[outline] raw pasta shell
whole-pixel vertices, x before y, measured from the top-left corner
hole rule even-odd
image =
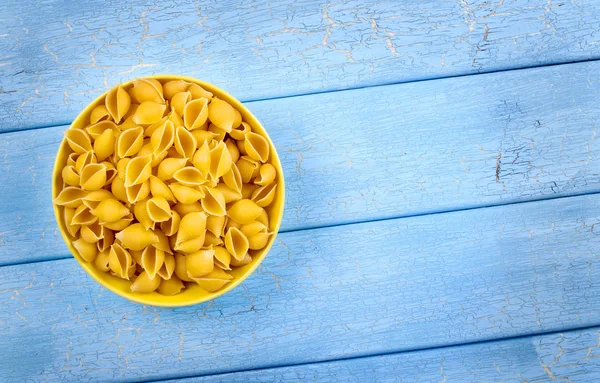
[[[126,188],[146,182],[152,174],[152,166],[151,168],[152,157],[149,155],[141,157],[136,157],[132,159],[127,164],[125,171],[125,183],[124,185]]]
[[[70,128],[65,131],[65,137],[69,146],[74,152],[79,153],[84,153],[92,150],[91,139],[87,132],[82,129],[78,129]]]
[[[104,161],[100,163],[105,167],[107,180],[106,181],[105,186],[110,185],[116,176],[117,172],[116,168],[112,163],[107,161]]]
[[[124,229],[130,225],[133,220],[133,214],[128,214],[128,215],[117,221],[104,224],[104,227],[108,228],[115,231],[120,231]]]
[[[205,197],[205,193],[192,187],[187,186],[179,184],[170,184],[169,187],[176,199],[180,202],[184,204],[190,204],[195,202]]]
[[[195,212],[184,215],[181,219],[179,230],[177,234],[177,238],[176,243],[180,243],[186,241],[197,238],[203,235],[205,231],[206,227],[207,215],[202,212]]]
[[[224,271],[216,267],[212,272],[202,277],[198,278],[194,278],[194,281],[202,288],[207,291],[212,292],[217,291],[232,280],[233,276],[229,275]]]
[[[230,188],[235,191],[241,193],[242,187],[243,185],[241,175],[238,169],[236,164],[232,164],[232,166],[229,172],[225,173],[222,177],[223,182]]]
[[[139,184],[129,187],[125,187],[126,197],[127,195],[127,201],[132,204],[147,198],[150,192],[149,181],[147,180]]]
[[[87,242],[81,238],[72,243],[74,248],[76,249],[78,253],[86,262],[90,262],[94,261],[97,253],[97,249],[95,245]]]
[[[172,210],[171,213],[171,218],[167,221],[161,223],[160,226],[161,230],[168,236],[173,236],[178,232],[179,228],[180,220],[180,216],[177,212]]]
[[[57,205],[63,206],[71,208],[76,208],[82,204],[81,199],[88,193],[77,187],[69,186],[64,188],[54,200],[54,203]]]
[[[106,169],[103,165],[95,163],[97,164],[89,164],[84,167],[81,172],[80,182],[80,186],[85,190],[91,191],[101,189],[105,185],[106,181]]]
[[[160,197],[166,199],[166,200],[174,203],[177,202],[173,194],[167,185],[156,176],[151,176],[149,180],[150,182],[150,189],[152,196],[156,197]]]
[[[121,158],[134,156],[142,148],[143,144],[143,128],[139,126],[121,132],[117,139],[117,145],[116,150],[117,156]]]
[[[215,148],[211,149],[210,154],[210,166],[209,175],[213,181],[218,181],[219,178],[231,170],[232,164],[232,159],[229,151],[226,146],[224,142],[220,142]]]
[[[240,154],[240,152],[234,140],[230,139],[226,139],[225,143],[232,159],[232,162],[235,163],[239,160]]]
[[[82,203],[93,211],[103,200],[108,199],[112,199],[115,197],[110,192],[104,189],[88,192],[86,196],[82,198]]]
[[[234,108],[230,104],[223,100],[216,98],[213,98],[208,106],[208,116],[211,122],[219,128],[229,133],[232,130],[234,122],[236,118]]]
[[[110,222],[114,222],[119,220],[123,218],[129,214],[130,210],[118,201],[112,198],[100,201],[96,208],[91,211],[92,214],[99,219],[99,221],[103,224]]]
[[[67,184],[71,186],[79,186],[80,182],[80,177],[76,170],[74,166],[69,166],[69,165],[64,167],[61,174],[62,176],[63,181]]]
[[[154,222],[163,222],[169,220],[171,217],[171,210],[168,202],[166,199],[159,197],[153,197],[148,200],[146,205],[150,219]]]
[[[248,155],[252,158],[263,163],[264,163],[268,160],[270,152],[269,144],[266,138],[254,132],[251,132],[245,135],[244,147]]]
[[[116,243],[111,246],[109,253],[109,266],[113,274],[123,279],[129,280],[130,276],[129,275],[130,270],[135,265],[129,252],[117,243]]]
[[[119,130],[114,122],[110,121],[102,121],[89,126],[85,129],[89,134],[93,140],[97,140],[100,135],[107,131],[111,131],[114,135],[118,134],[120,130]]]
[[[184,287],[183,283],[177,276],[173,275],[167,279],[163,279],[160,283],[158,290],[159,293],[166,296],[170,296],[178,294]]]
[[[243,141],[246,134],[251,132],[252,131],[249,124],[245,122],[241,122],[241,125],[236,128],[232,129],[231,133],[230,131],[229,133],[232,138],[239,141]]]
[[[99,105],[93,109],[90,115],[90,122],[91,124],[95,124],[100,121],[107,120],[111,118],[110,114],[107,109],[105,105]]]
[[[172,208],[172,210],[177,212],[180,216],[184,216],[189,213],[194,212],[202,212],[204,211],[199,201],[197,201],[190,204],[179,203],[175,204]]]
[[[116,87],[118,88],[114,88],[108,92],[105,100],[105,104],[106,108],[112,117],[114,121],[118,124],[125,115],[129,109],[131,104],[131,99],[129,94],[120,86]]]
[[[166,255],[167,254],[173,254],[173,252],[170,247],[169,240],[169,239],[165,234],[164,232],[159,229],[154,229],[153,232],[158,238],[158,242],[156,242],[153,246],[160,250],[164,251]]]
[[[82,239],[88,243],[92,244],[96,244],[104,236],[103,227],[96,222],[92,223],[93,224],[82,226],[80,233]]]
[[[146,230],[154,230],[156,222],[152,220],[148,212],[147,206],[148,198],[138,202],[134,206],[134,215],[138,222],[143,225]]]
[[[247,199],[243,199],[234,203],[227,212],[228,217],[239,223],[244,224],[249,224],[255,221],[259,216],[263,210],[260,206],[257,205],[254,201]]]
[[[201,200],[201,205],[205,212],[211,215],[220,216],[226,215],[226,205],[225,198],[219,189],[207,187],[205,189],[206,196]]]
[[[200,250],[196,252],[186,255],[186,267],[189,278],[194,278],[203,276],[213,271],[214,269],[214,256],[215,252],[211,249],[207,250]]]
[[[157,176],[160,180],[165,181],[171,179],[176,171],[182,168],[186,165],[187,161],[185,158],[166,158],[158,165]]]
[[[209,101],[212,99],[213,95],[211,92],[207,91],[199,85],[197,84],[191,84],[187,89],[190,93],[192,97],[192,99],[205,98],[209,100]]]
[[[241,192],[236,191],[232,189],[226,185],[222,183],[219,183],[216,187],[216,189],[220,191],[224,198],[226,204],[242,199],[242,195]]]
[[[258,185],[263,186],[267,185],[273,182],[276,178],[277,172],[274,166],[268,163],[264,163],[259,170],[259,175],[255,178],[254,183]]]
[[[170,254],[165,254],[163,265],[157,273],[162,278],[166,280],[172,278],[178,278],[172,274],[175,272],[175,259],[174,255]]]
[[[72,224],[81,225],[89,225],[95,222],[98,219],[93,215],[88,207],[84,205],[80,205],[75,211],[71,222]]]
[[[173,178],[177,181],[183,185],[188,186],[197,186],[206,183],[206,181],[201,171],[196,168],[192,166],[187,166],[189,167],[184,167],[178,170],[173,174]]]
[[[114,133],[110,130],[105,130],[94,142],[94,151],[99,161],[103,161],[112,155],[115,151],[115,137]]]
[[[133,250],[141,250],[148,246],[158,242],[158,237],[151,231],[144,228],[142,224],[138,223],[135,223],[126,228],[115,235],[116,239],[120,241],[125,248]]]
[[[242,260],[247,253],[249,249],[249,245],[248,240],[244,234],[239,229],[232,227],[227,231],[224,242],[227,250],[234,258],[238,260]]]
[[[183,157],[191,160],[193,156],[196,149],[196,143],[195,139],[191,133],[184,127],[180,126],[176,130],[174,143],[176,151]]]
[[[273,183],[261,187],[253,192],[251,199],[253,201],[260,207],[265,207],[269,205],[273,202],[275,195],[277,184]]]
[[[151,277],[147,271],[143,271],[133,282],[130,288],[132,292],[143,293],[149,293],[155,291],[159,286],[162,280],[161,276],[155,275]]]
[[[114,233],[109,229],[104,226],[102,226],[103,234],[102,238],[97,242],[97,248],[99,252],[103,252],[109,249],[112,244],[113,244],[114,240]]]
[[[188,130],[192,130],[200,128],[205,124],[209,115],[209,109],[208,100],[205,98],[198,98],[200,99],[193,100],[186,103],[183,109],[183,117],[184,125]]]
[[[238,267],[244,266],[252,262],[252,258],[249,254],[245,254],[247,255],[241,260],[238,260],[234,258],[231,259],[231,266]]]
[[[207,217],[206,228],[208,231],[212,233],[216,236],[225,236],[225,225],[227,218],[226,216],[212,216],[212,215]]]
[[[153,155],[158,156],[169,149],[173,145],[175,138],[175,131],[174,124],[170,121],[165,121],[162,126],[161,126],[153,132],[151,138],[151,142],[153,150]]]
[[[175,256],[175,274],[180,280],[188,282],[192,282],[193,280],[189,277],[187,273],[186,260],[186,256],[180,253],[176,253]]]
[[[219,135],[217,134],[206,130],[205,131],[203,127],[198,129],[191,131],[191,133],[194,137],[196,141],[197,147],[198,148],[200,148],[205,142],[209,142],[214,139]],[[206,126],[207,130],[208,126]]]
[[[73,237],[75,237],[81,226],[76,224],[71,223],[75,212],[75,208],[71,208],[65,207],[63,211],[63,219],[68,233]]]
[[[248,236],[249,248],[252,250],[258,250],[264,248],[266,245],[270,236],[270,233],[258,233],[254,235],[249,237]]]
[[[242,156],[236,164],[241,176],[242,182],[245,184],[249,183],[257,174],[261,163],[257,161],[248,156]]]
[[[141,265],[144,269],[150,278],[154,278],[164,263],[165,255],[164,251],[160,250],[153,246],[147,246],[142,253],[141,261]]]
[[[182,92],[187,90],[191,83],[181,80],[173,80],[166,82],[163,86],[163,94],[166,99],[171,100],[175,94]]]
[[[139,125],[149,125],[158,122],[163,116],[167,106],[162,104],[150,101],[145,101],[140,104],[132,118],[135,123]]]
[[[110,249],[107,249],[98,253],[94,261],[94,264],[96,268],[97,268],[101,271],[106,272],[110,270],[109,261],[109,259]]]
[[[75,169],[79,175],[81,173],[83,169],[86,165],[93,164],[97,163],[97,159],[94,153],[90,151],[82,154],[78,156],[76,161],[75,164]]]
[[[231,270],[230,264],[231,260],[231,255],[224,247],[220,246],[215,246],[214,248],[213,246],[214,256],[215,260],[214,261],[216,265],[220,268],[224,270]]]
[[[206,140],[199,149],[195,153],[192,161],[194,166],[206,177],[208,176],[211,166],[211,154],[209,146]]]
[[[124,185],[124,181],[123,179],[119,177],[115,177],[111,185],[111,191],[115,197],[119,200],[124,202],[128,202],[128,200],[126,190]]]
[[[171,104],[170,104],[173,110],[174,111],[178,114],[182,116],[183,116],[184,110],[185,105],[192,100],[192,94],[188,91],[184,91],[186,92],[180,92],[174,95],[171,100]]]
[[[133,82],[133,87],[131,90],[131,94],[136,101],[140,104],[144,102],[149,101],[160,104],[164,104],[165,101],[163,95],[162,85],[158,80],[150,78],[141,78]]]
[[[240,126],[242,121],[242,117],[240,112],[236,109],[234,108],[235,117],[232,126],[233,130],[234,129]]]

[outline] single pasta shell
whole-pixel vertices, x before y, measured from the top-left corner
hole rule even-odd
[[[133,116],[133,120],[136,124],[143,125],[149,125],[158,122],[163,116],[167,106],[162,104],[150,101],[145,101],[140,104]]]
[[[97,163],[97,159],[94,153],[90,151],[82,154],[77,158],[75,165],[75,169],[80,176],[83,169],[86,165],[93,164]]]
[[[187,90],[191,83],[181,80],[172,80],[163,84],[163,94],[166,99],[171,100],[175,94],[182,92]]]
[[[186,104],[192,100],[192,94],[188,91],[184,91],[186,92],[180,92],[176,94],[172,97],[171,102],[170,104],[172,109],[178,114],[182,116],[183,116],[184,108]]]
[[[261,187],[253,192],[251,199],[253,201],[260,207],[265,207],[269,205],[273,202],[276,192],[277,184],[273,183]]]
[[[107,109],[105,105],[99,105],[93,109],[90,115],[90,122],[91,124],[95,124],[100,121],[107,120],[111,118],[110,114]]]
[[[133,250],[141,250],[148,246],[153,244],[158,241],[158,237],[151,231],[144,228],[142,224],[138,223],[135,223],[126,228],[115,235],[116,239],[120,241],[125,248]]]
[[[232,280],[233,276],[229,275],[224,271],[216,267],[212,272],[202,277],[194,278],[194,280],[200,287],[209,292],[213,292],[217,291]]]
[[[160,269],[164,263],[165,255],[164,251],[160,250],[153,246],[147,246],[142,253],[141,260],[141,264],[144,269],[148,274],[149,277],[154,278],[154,277]]]
[[[231,170],[232,164],[232,159],[229,151],[226,146],[224,142],[220,142],[215,148],[211,149],[210,154],[210,167],[209,174],[213,181],[216,181],[222,176]]]
[[[227,250],[234,258],[238,260],[242,260],[248,251],[249,247],[248,239],[246,237],[239,229],[232,227],[227,231],[224,242]]]
[[[207,120],[209,116],[209,107],[207,98],[198,98],[200,99],[193,100],[186,103],[183,109],[183,117],[184,125],[188,130],[192,130],[200,128],[204,125]]]
[[[86,127],[85,131],[86,130],[92,138],[93,140],[97,140],[100,135],[108,130],[112,132],[114,135],[118,134],[120,130],[119,130],[114,122],[110,121],[102,121],[90,126]]]
[[[149,181],[147,180],[142,183],[129,187],[125,187],[126,194],[128,202],[132,204],[147,198],[150,192]]]
[[[109,261],[109,259],[110,249],[107,249],[98,253],[94,261],[94,264],[96,268],[97,268],[101,271],[106,272],[110,270]]]
[[[161,223],[160,226],[161,230],[168,236],[173,236],[178,232],[179,228],[180,220],[180,216],[176,211],[172,211],[171,214],[171,218],[167,221]]]
[[[199,85],[197,84],[191,84],[187,89],[190,93],[192,97],[192,99],[205,98],[209,100],[211,100],[213,96],[212,92],[207,91]]]
[[[232,164],[232,166],[229,172],[225,173],[222,177],[223,182],[230,188],[235,191],[240,193],[243,185],[241,175],[238,169],[236,164]]]
[[[235,116],[234,121],[232,125],[233,130],[234,129],[240,126],[242,121],[242,117],[240,112],[236,109],[234,109]]]
[[[172,210],[177,212],[180,216],[184,216],[189,213],[194,212],[202,212],[204,211],[199,201],[197,201],[190,204],[179,203],[175,204],[172,208]]]
[[[196,186],[204,184],[206,181],[203,175],[200,170],[192,166],[188,166],[182,168],[178,170],[173,174],[173,178],[180,183],[187,186]]]
[[[96,208],[92,212],[93,215],[97,217],[102,224],[110,222],[114,222],[119,220],[123,218],[129,214],[130,210],[118,201],[112,198],[100,201]]]
[[[105,106],[115,122],[118,124],[128,111],[130,107],[131,103],[131,99],[129,94],[120,86],[119,86],[109,91],[105,99]]]
[[[104,227],[116,231],[120,231],[124,229],[130,225],[133,220],[133,214],[130,213],[130,214],[117,221],[104,224]]]
[[[175,139],[174,142],[176,151],[183,157],[191,160],[193,156],[196,149],[196,143],[195,139],[191,133],[184,127],[181,126],[176,129]]]
[[[213,98],[208,106],[208,116],[211,122],[224,131],[229,132],[232,130],[234,122],[236,118],[234,108],[230,104],[223,100],[216,98]]]
[[[81,225],[89,225],[95,222],[97,219],[85,205],[80,205],[75,211],[71,222],[72,224]]]
[[[248,199],[242,199],[242,200],[235,202],[227,212],[228,217],[239,223],[244,224],[249,224],[255,221],[256,219],[261,213],[264,210],[253,201]]]
[[[193,165],[206,177],[208,177],[211,166],[211,154],[209,146],[206,140],[201,147],[197,150],[193,157]]]
[[[117,139],[116,153],[119,158],[135,156],[142,147],[143,145],[143,129],[141,126],[137,126],[137,127],[126,130],[120,133]]]
[[[171,210],[168,202],[166,199],[159,197],[153,197],[148,200],[146,205],[147,205],[148,214],[151,220],[155,222],[163,222],[169,220],[171,217]]]
[[[104,226],[102,226],[102,230],[103,234],[102,238],[97,242],[97,248],[99,252],[107,251],[114,242],[114,235],[113,231],[109,229]]]
[[[169,240],[169,239],[162,230],[158,229],[154,229],[153,232],[158,238],[158,242],[152,245],[157,249],[161,250],[167,254],[173,254],[173,252],[170,247]]]
[[[163,279],[160,284],[157,290],[160,294],[167,296],[172,296],[178,294],[184,287],[183,282],[176,276],[172,276],[168,279]]]
[[[257,250],[261,249],[265,247],[268,241],[270,234],[268,233],[259,233],[252,236],[248,237],[249,248],[252,250]]]
[[[241,124],[236,128],[235,128],[229,133],[232,138],[238,141],[243,141],[246,134],[251,132],[251,129],[249,124],[245,122],[241,122]]]
[[[115,143],[115,137],[113,132],[109,130],[105,130],[96,140],[94,143],[94,151],[99,161],[103,161],[114,153]]]
[[[204,243],[203,247],[218,246],[223,244],[223,240],[219,237],[210,232],[207,231],[205,236]]]
[[[190,204],[195,202],[205,197],[205,193],[203,192],[188,186],[177,184],[170,184],[169,187],[176,199],[180,202],[184,204]]]
[[[131,94],[136,101],[140,104],[144,102],[149,101],[160,104],[164,104],[165,101],[163,97],[162,90],[162,86],[158,80],[147,78],[142,78],[134,81],[133,83],[133,87],[131,90]]]
[[[201,277],[213,271],[214,267],[214,256],[215,252],[211,249],[207,250],[200,250],[196,252],[186,255],[186,267],[189,278]]]
[[[82,204],[81,199],[88,193],[78,187],[70,186],[64,188],[54,200],[54,204],[71,208],[77,208]]]
[[[149,180],[150,180],[150,189],[152,196],[159,197],[166,199],[166,200],[174,203],[177,202],[173,194],[166,184],[157,177],[152,175]]]
[[[152,220],[148,212],[147,206],[148,198],[138,202],[134,206],[134,215],[140,224],[141,223],[146,230],[154,230],[156,222]]]
[[[95,245],[87,242],[84,239],[80,238],[72,243],[74,248],[76,249],[79,256],[87,262],[93,262],[95,258],[97,253],[97,249]]]
[[[129,252],[117,243],[116,243],[111,246],[109,253],[109,266],[112,272],[117,276],[123,279],[129,279],[129,270],[134,264],[131,256]]]
[[[267,185],[271,183],[275,180],[277,173],[276,169],[272,164],[266,163],[260,166],[259,175],[255,178],[254,183],[258,185],[263,186]]]
[[[171,278],[174,277],[173,275],[175,268],[175,259],[174,255],[170,254],[165,254],[164,260],[163,264],[160,269],[157,273],[162,278],[166,280]]]
[[[175,242],[174,250],[188,254],[198,251],[204,246],[206,231],[201,236],[186,241],[180,242]]]
[[[257,175],[261,163],[257,161],[248,156],[242,156],[236,164],[241,176],[242,182],[245,184],[250,183],[253,178]]]
[[[128,200],[126,190],[124,184],[124,179],[123,179],[119,177],[115,177],[111,185],[111,191],[115,197],[119,200],[123,202],[128,202]]]
[[[153,155],[158,156],[162,153],[166,151],[173,145],[175,137],[175,131],[174,124],[170,121],[165,121],[162,126],[155,130],[152,134],[151,139],[151,143],[153,150]]]
[[[207,215],[202,212],[195,212],[184,215],[181,219],[179,230],[177,234],[177,242],[182,242],[196,238],[200,237],[205,231],[206,225]]]
[[[160,180],[165,181],[171,179],[176,171],[182,168],[186,165],[187,161],[185,158],[166,158],[158,165],[157,176]]]
[[[76,224],[71,223],[75,212],[75,208],[71,208],[65,207],[63,211],[63,219],[68,232],[72,237],[75,237],[81,226]]]
[[[132,292],[139,293],[149,293],[155,291],[159,286],[162,280],[161,276],[155,275],[152,278],[147,271],[144,271],[135,279],[130,288]]]
[[[219,183],[216,187],[216,189],[220,191],[224,198],[226,204],[242,199],[242,195],[241,192],[236,191],[232,189],[226,185],[222,183]]]
[[[266,138],[254,132],[251,132],[245,135],[244,147],[248,155],[252,158],[263,163],[264,163],[268,160],[270,152],[269,144]]]
[[[230,264],[231,260],[231,255],[224,247],[220,246],[213,247],[215,261],[214,261],[216,265],[220,268],[224,270],[231,270]]]
[[[80,182],[80,177],[76,170],[74,166],[65,166],[63,169],[61,174],[62,176],[63,181],[67,184],[71,186],[79,186]]]
[[[112,199],[115,197],[109,191],[104,189],[89,192],[84,198],[83,196],[82,200],[83,204],[87,206],[92,211],[96,209],[100,202],[106,199]]]
[[[225,236],[225,225],[227,218],[226,216],[212,216],[212,215],[207,217],[206,228],[209,232],[213,233],[216,236]]]
[[[204,211],[211,215],[219,216],[223,216],[227,214],[225,198],[221,192],[221,191],[215,188],[205,187],[206,196],[201,200],[201,204]]]
[[[82,239],[86,242],[92,244],[96,244],[104,236],[103,227],[96,222],[92,223],[93,224],[82,226],[80,233]]]
[[[132,159],[127,164],[125,171],[125,183],[124,185],[126,188],[146,182],[152,174],[152,166],[151,168],[152,157],[149,155],[141,157],[136,157]]]
[[[187,273],[186,260],[186,256],[180,253],[176,253],[175,256],[175,274],[180,280],[188,282],[192,282],[193,280],[189,277]]]
[[[252,262],[252,258],[249,254],[245,254],[247,255],[241,260],[238,260],[234,258],[231,259],[231,266],[238,267],[244,266]]]
[[[92,150],[91,139],[87,132],[82,129],[78,129],[70,128],[65,131],[65,137],[68,144],[74,152],[79,153],[84,153]]]
[[[247,237],[249,237],[259,233],[268,231],[268,227],[264,224],[260,222],[256,221],[249,224],[243,225],[240,229],[243,234]]]
[[[234,140],[230,139],[226,139],[225,143],[232,159],[232,163],[233,161],[234,163],[238,161],[240,156],[240,152]]]

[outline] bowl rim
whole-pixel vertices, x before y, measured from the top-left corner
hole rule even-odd
[[[113,86],[91,101],[76,117],[67,129],[73,128],[81,123],[111,90],[118,86],[128,87],[136,80],[146,78],[151,78],[163,81],[181,80],[197,84],[229,103],[237,109],[253,128],[258,127],[264,135],[270,145],[271,153],[271,162],[276,168],[278,172],[277,198],[280,202],[280,206],[276,211],[277,221],[272,230],[273,234],[268,243],[253,260],[248,269],[241,275],[216,292],[210,292],[195,299],[190,299],[183,302],[177,301],[156,302],[150,298],[152,293],[143,294],[123,291],[97,276],[96,273],[105,273],[98,270],[94,266],[82,259],[74,247],[71,240],[66,234],[66,230],[62,221],[60,206],[53,203],[62,186],[62,169],[65,163],[59,163],[67,144],[64,135],[59,145],[55,159],[52,175],[52,203],[55,219],[64,242],[81,267],[99,284],[110,291],[124,298],[137,303],[160,307],[183,307],[195,305],[216,299],[237,287],[255,271],[269,252],[275,241],[282,223],[285,204],[285,182],[283,170],[278,153],[267,131],[262,124],[243,103],[223,89],[211,83],[187,76],[172,74],[156,74],[137,77]]]

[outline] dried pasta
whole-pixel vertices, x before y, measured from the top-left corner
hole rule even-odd
[[[269,208],[277,198],[278,172],[272,161],[272,149],[267,138],[256,131],[232,105],[196,84],[180,80],[164,81],[153,78],[140,78],[128,85],[116,87],[109,91],[103,102],[91,110],[85,128],[69,128],[65,133],[66,146],[70,151],[60,173],[64,183],[53,202],[62,210],[60,216],[74,249],[83,260],[98,270],[129,281],[132,292],[161,294],[167,296],[178,294],[194,284],[209,292],[218,291],[233,280],[232,271],[252,262],[253,256],[268,244],[273,235],[270,225]]]

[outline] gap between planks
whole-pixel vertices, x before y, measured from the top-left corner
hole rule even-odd
[[[591,62],[600,61],[600,57],[595,58],[569,61],[560,61],[537,65],[518,67],[510,67],[502,68],[486,71],[479,71],[476,73],[471,73],[465,72],[453,75],[432,77],[424,77],[418,79],[394,82],[376,83],[364,86],[351,87],[339,89],[332,89],[321,91],[292,94],[284,96],[246,99],[239,99],[243,103],[267,101],[324,94],[342,92],[370,88],[374,88],[433,81],[446,79],[450,79],[499,73],[534,69],[548,67],[552,67]],[[24,129],[17,128],[2,130],[0,135],[6,133],[23,132],[31,130],[46,129],[69,125],[72,123],[67,121],[52,125],[47,125],[35,126]]]

